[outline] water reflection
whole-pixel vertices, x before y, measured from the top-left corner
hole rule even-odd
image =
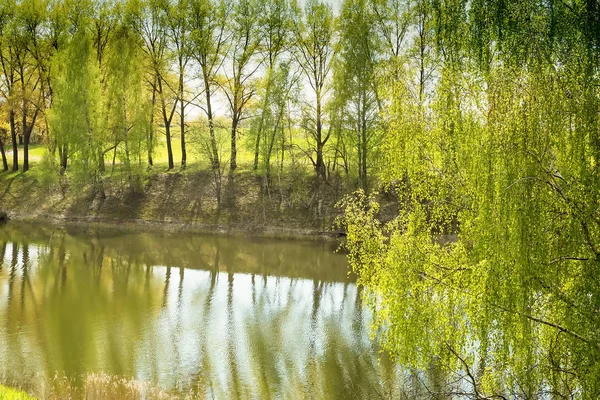
[[[76,378],[88,372],[105,372],[158,383],[165,388],[185,392],[191,389],[215,398],[361,398],[398,397],[399,369],[384,358],[378,362],[378,350],[369,337],[369,315],[361,306],[359,291],[347,274],[344,257],[325,245],[278,241],[259,241],[185,235],[126,234],[115,232],[63,232],[34,226],[9,224],[0,229],[0,377],[24,376],[34,380],[37,373],[49,380],[57,371]]]

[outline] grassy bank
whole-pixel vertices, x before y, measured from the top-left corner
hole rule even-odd
[[[81,223],[122,224],[145,230],[164,229],[233,234],[247,234],[276,237],[329,236],[334,234],[332,227],[338,211],[335,206],[343,195],[352,191],[353,187],[341,178],[331,178],[326,184],[319,184],[311,171],[302,168],[272,173],[269,179],[263,174],[258,174],[248,168],[240,169],[233,174],[224,173],[217,185],[214,172],[205,166],[198,164],[169,171],[163,165],[157,165],[143,174],[136,186],[132,187],[127,177],[117,169],[107,171],[103,179],[104,195],[92,191],[91,187],[77,185],[71,177],[52,180],[47,179],[48,173],[35,166],[27,173],[15,172],[0,172],[0,208],[7,212],[11,219],[43,221],[57,223]]]

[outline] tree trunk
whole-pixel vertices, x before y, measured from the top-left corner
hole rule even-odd
[[[165,131],[167,144],[168,158],[168,168],[169,170],[174,168],[174,164],[172,148],[171,140],[170,123],[166,123],[168,124],[165,124]]]
[[[166,104],[165,102],[161,79],[160,77],[158,81],[160,94],[161,96],[161,106],[163,117],[163,121],[165,125],[165,131],[167,144],[168,158],[168,169],[170,170],[174,168],[173,154],[172,149],[170,128],[171,118],[167,116]]]
[[[23,173],[29,170],[29,147],[31,135],[34,126],[38,115],[38,110],[36,110],[29,125],[27,123],[27,119],[25,114],[23,117],[23,125],[24,147],[23,169]]]
[[[237,128],[238,122],[237,117],[234,116],[232,120],[231,137],[231,150],[230,167],[230,171],[233,172],[237,167],[237,141],[236,143],[237,135]]]
[[[324,164],[323,151],[324,145],[320,140],[317,144],[317,149],[316,168],[317,174],[321,179],[325,180],[326,176],[325,163]]]
[[[181,143],[181,149],[182,153],[181,166],[186,168],[187,158],[186,144],[185,133],[185,108],[183,96],[183,75],[182,66],[180,65],[179,89],[180,95],[180,121]]]
[[[258,169],[259,155],[260,145],[260,141],[262,133],[260,127],[258,131],[257,130],[257,135],[255,145],[254,161],[253,166],[253,170],[257,170]]]
[[[18,158],[17,137],[15,122],[15,115],[14,110],[11,109],[9,112],[9,121],[11,133],[12,146],[13,152],[13,164],[12,171],[17,171],[19,168]]]
[[[129,130],[127,126],[127,102],[125,96],[123,96],[123,119],[124,123],[123,130],[124,137],[125,151],[126,158],[125,158],[128,175],[128,178],[130,185],[132,181],[131,163],[130,158],[129,140],[128,134]]]
[[[152,98],[151,102],[152,106],[152,111],[150,117],[150,125],[148,129],[148,146],[147,150],[148,164],[149,166],[153,166],[153,158],[154,136],[154,115],[156,99],[156,77],[154,83],[152,87]]]
[[[97,154],[98,160],[98,169],[101,173],[105,172],[105,162],[104,157],[105,153],[100,149],[99,151],[98,149],[98,156]]]
[[[316,147],[317,153],[315,169],[318,177],[325,180],[326,176],[325,166],[323,158],[323,152],[324,144],[322,138],[322,118],[321,113],[322,109],[321,102],[321,95],[320,91],[317,92],[316,107]]]
[[[4,147],[2,138],[0,136],[0,154],[2,158],[3,171],[7,171],[9,169],[8,166],[7,160]]]
[[[362,155],[362,112],[363,108],[362,101],[362,94],[359,94],[358,99],[358,110],[356,130],[357,142],[356,142],[358,157],[358,165],[359,185],[364,188],[362,172],[363,172],[362,165],[363,156]]]
[[[29,154],[28,154],[31,130],[31,128],[26,128],[27,130],[24,134],[24,145],[23,166],[23,172],[27,172],[29,169]]]
[[[60,165],[61,169],[61,173],[65,172],[67,168],[68,158],[68,144],[64,144],[60,146],[59,145]]]
[[[361,143],[362,149],[361,153],[362,159],[360,164],[362,169],[361,171],[363,191],[364,190],[366,194],[368,192],[367,171],[367,132],[366,109],[366,96],[364,96],[362,106],[361,125]]]
[[[205,73],[204,75],[205,91],[206,95],[207,109],[207,114],[209,126],[209,130],[211,145],[212,156],[211,163],[213,169],[219,169],[220,165],[218,152],[214,130],[214,124],[211,103],[211,97],[210,86],[208,78]]]
[[[254,161],[253,170],[257,170],[258,166],[260,147],[260,142],[264,125],[264,118],[265,110],[268,105],[270,92],[271,88],[271,69],[269,69],[268,74],[268,78],[262,110],[257,131],[257,135],[255,147]]]

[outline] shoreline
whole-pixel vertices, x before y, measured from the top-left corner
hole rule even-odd
[[[104,179],[105,197],[90,194],[88,188],[45,186],[43,179],[36,174],[0,175],[0,211],[6,212],[10,220],[45,224],[55,226],[92,226],[96,228],[114,228],[142,232],[178,232],[240,237],[253,237],[273,239],[291,239],[321,241],[338,241],[345,234],[334,226],[335,219],[341,212],[335,207],[339,200],[351,190],[340,181],[331,180],[320,192],[321,199],[316,200],[317,192],[314,186],[314,177],[307,175],[298,176],[287,174],[269,186],[251,172],[239,172],[223,189],[220,205],[211,186],[212,178],[208,170],[188,170],[183,172],[169,173],[156,172],[149,175],[142,186],[136,190],[131,190],[116,177]]]
[[[343,235],[340,231],[322,230],[307,228],[284,227],[269,225],[245,224],[234,224],[187,223],[179,221],[165,220],[133,219],[126,219],[91,216],[73,216],[67,217],[56,215],[46,215],[24,216],[5,210],[9,218],[4,224],[17,223],[24,223],[43,224],[57,228],[68,227],[103,229],[115,229],[120,231],[135,232],[166,233],[188,233],[229,237],[259,238],[264,239],[338,242]]]

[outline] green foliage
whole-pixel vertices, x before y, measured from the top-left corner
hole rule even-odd
[[[436,359],[443,368],[468,369],[467,384],[476,395],[497,394],[508,397],[572,396],[592,398],[600,396],[599,289],[596,278],[600,269],[600,103],[599,99],[600,19],[595,1],[395,0],[344,0],[337,14],[321,0],[296,1],[146,0],[110,1],[86,0],[8,0],[0,3],[0,104],[7,154],[18,168],[17,141],[30,130],[49,150],[39,164],[41,183],[47,187],[66,182],[104,196],[103,176],[112,174],[133,190],[142,186],[155,148],[167,143],[170,169],[173,165],[171,126],[178,123],[183,166],[186,131],[199,159],[211,164],[218,201],[228,154],[234,171],[238,138],[254,155],[254,169],[269,179],[275,159],[280,172],[285,161],[294,168],[313,166],[320,183],[342,172],[364,190],[342,203],[351,263],[358,272],[387,348],[404,363],[424,367]],[[391,222],[381,223],[376,199],[367,194],[381,183],[398,198],[399,212]]]
[[[58,164],[55,156],[48,152],[46,152],[42,157],[42,158],[38,165],[39,170],[38,176],[38,180],[41,187],[48,192],[49,192],[59,184],[60,168]]]
[[[597,22],[589,23],[587,11],[580,4],[552,3],[552,7],[526,1],[498,2],[476,1],[469,5],[450,1],[434,3],[431,10],[435,39],[435,79],[426,85],[426,101],[420,101],[403,82],[395,82],[388,108],[390,130],[385,143],[386,162],[381,178],[399,197],[400,213],[390,224],[378,223],[377,204],[361,195],[343,202],[350,260],[367,290],[366,300],[375,312],[375,324],[383,329],[385,346],[404,363],[421,368],[438,356],[448,371],[459,369],[468,372],[462,380],[476,396],[494,395],[509,398],[537,398],[545,396],[595,398],[600,394],[598,299],[600,290],[595,277],[600,266],[600,215],[598,211],[598,96],[597,49],[590,45],[589,33]],[[477,32],[470,41],[468,32]]]

